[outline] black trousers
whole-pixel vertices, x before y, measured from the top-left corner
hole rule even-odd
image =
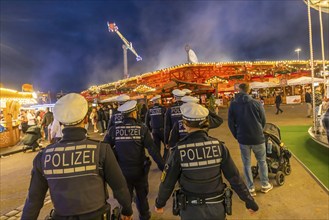
[[[103,134],[105,132],[104,121],[105,120],[101,120],[97,122],[100,123],[102,131]]]
[[[148,220],[151,218],[151,214],[149,208],[148,198],[147,198],[149,191],[148,179],[148,175],[137,176],[133,175],[135,176],[126,176],[126,179],[129,191],[132,198],[133,198],[133,192],[135,189],[136,195],[136,205],[139,212],[139,219],[142,220]]]
[[[194,205],[186,205],[186,209],[180,211],[180,215],[182,220],[194,220],[192,219],[212,220],[216,219],[217,220],[225,220],[226,215],[223,203],[218,203],[216,204]]]
[[[277,111],[276,114],[280,113],[278,112],[283,112],[282,108],[281,110],[280,107],[281,103],[276,103],[276,107]]]
[[[161,142],[164,143],[164,134],[163,129],[153,129],[152,132],[153,140],[156,146],[160,153],[161,155]]]

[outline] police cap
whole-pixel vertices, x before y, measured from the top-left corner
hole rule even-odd
[[[129,101],[128,101],[119,107],[118,110],[119,111],[124,114],[126,114],[134,111],[137,110],[136,105],[137,105],[137,101],[133,100]]]
[[[192,91],[188,89],[184,88],[186,89],[183,89],[181,90],[187,94],[193,93],[192,92]]]
[[[153,102],[161,98],[161,95],[157,95],[155,96],[149,100],[152,102]]]
[[[120,103],[123,103],[130,100],[130,97],[129,96],[125,94],[122,94],[116,97],[116,101]]]
[[[70,93],[60,98],[56,103],[53,110],[54,118],[60,122],[65,125],[75,125],[80,123],[85,117],[88,111],[88,105],[87,101],[84,97],[79,94],[75,93]]]
[[[173,95],[177,97],[183,97],[186,93],[179,89],[174,89],[172,92]]]
[[[182,97],[181,101],[182,101],[186,103],[198,103],[199,101],[199,99],[195,97],[191,96],[186,96]]]
[[[194,121],[203,121],[207,119],[209,112],[209,110],[201,105],[200,104],[192,103],[184,103],[180,108],[182,115],[183,119],[193,122]]]

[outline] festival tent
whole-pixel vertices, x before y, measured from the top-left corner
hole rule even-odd
[[[251,89],[259,89],[272,87],[276,87],[280,86],[280,85],[273,82],[251,82],[249,85]]]
[[[306,77],[304,76],[302,77],[294,79],[291,79],[287,81],[287,85],[300,85],[311,84],[312,82],[312,77]],[[324,83],[324,79],[322,78],[314,78],[314,82],[317,83]]]

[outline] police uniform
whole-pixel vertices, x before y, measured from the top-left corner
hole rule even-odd
[[[166,108],[162,106],[158,103],[155,103],[157,100],[161,98],[161,97],[162,96],[158,95],[154,97],[149,101],[155,102],[154,103],[154,106],[149,109],[146,115],[145,122],[145,123],[149,129],[152,133],[152,136],[155,144],[158,149],[159,152],[161,152],[161,142],[164,143],[164,118],[166,110]]]
[[[112,127],[103,140],[108,143],[113,147],[122,171],[126,179],[131,196],[133,196],[133,190],[136,190],[136,203],[139,214],[141,220],[150,219],[151,215],[150,214],[148,201],[147,197],[148,193],[148,174],[151,161],[145,156],[145,148],[146,148],[157,164],[159,169],[163,170],[164,162],[158,150],[155,146],[148,129],[144,124],[140,123],[134,118],[125,116],[122,123]],[[136,101],[128,101],[117,109],[125,115],[137,110],[136,109]]]
[[[178,141],[187,135],[187,132],[183,124],[183,120],[181,118],[179,121],[175,123],[170,133],[170,134],[168,142],[169,148],[172,150],[175,145],[176,145]],[[213,129],[218,127],[223,123],[223,119],[220,117],[215,113],[211,111],[209,111],[208,119],[209,123],[209,129]],[[181,100],[185,103],[198,103],[199,101],[199,99],[195,97],[189,96],[183,96]]]
[[[225,219],[225,211],[223,202],[225,185],[222,178],[222,173],[229,182],[231,186],[238,195],[246,204],[247,208],[257,211],[258,207],[240,176],[227,148],[218,139],[210,137],[205,130],[199,129],[190,133],[177,143],[176,148],[169,157],[161,178],[161,182],[158,195],[155,204],[157,208],[161,208],[165,206],[173,191],[177,180],[180,186],[179,194],[184,196],[182,208],[179,213],[182,219],[190,220],[191,219]],[[193,103],[185,103],[181,108],[183,119],[189,122],[203,122],[207,120],[208,110],[200,105]]]
[[[122,123],[123,117],[120,111],[116,110],[113,111],[115,112],[113,112],[108,125],[108,129],[109,131],[110,127],[114,126],[120,123]],[[125,94],[120,94],[116,99],[117,102],[119,106],[130,100],[130,98],[129,96]]]
[[[122,214],[128,216],[132,215],[131,201],[125,180],[111,148],[107,144],[86,139],[86,131],[83,127],[73,126],[82,122],[88,110],[88,105],[86,100],[79,94],[71,93],[58,100],[54,108],[54,117],[63,124],[71,126],[63,128],[63,137],[59,142],[49,145],[35,157],[33,164],[32,175],[28,195],[23,209],[22,220],[32,220],[37,219],[41,208],[42,208],[45,196],[48,189],[54,206],[54,219],[80,219],[104,219],[105,215],[109,212],[110,206],[106,202],[108,195],[106,187],[106,182],[111,187],[116,198],[123,207]]]
[[[174,124],[179,121],[182,117],[181,115],[180,106],[184,103],[180,100],[185,94],[186,93],[178,89],[176,89],[172,91],[172,93],[177,101],[169,108],[167,109],[165,117],[164,136],[164,141],[165,145],[168,145],[169,138],[170,134],[170,132],[172,129]],[[166,159],[168,154],[168,150],[165,146],[164,153],[164,158]]]

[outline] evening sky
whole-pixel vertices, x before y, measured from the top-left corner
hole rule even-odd
[[[100,84],[121,79],[123,75],[123,65],[122,42],[116,33],[109,33],[106,25],[107,21],[114,22],[118,25],[120,32],[130,41],[143,60],[137,63],[134,55],[128,51],[129,74],[132,76],[187,62],[184,47],[187,42],[197,55],[200,62],[275,60],[297,59],[296,48],[301,47],[300,59],[309,59],[309,41],[307,11],[307,5],[301,0],[268,0],[186,1],[129,1],[125,0],[117,1],[15,1],[1,0],[0,7],[1,33],[0,37],[1,60],[0,67],[1,81],[5,87],[19,90],[22,83],[32,83],[37,90],[56,92],[62,90],[66,92],[79,92],[95,84]],[[321,60],[321,52],[319,18],[318,12],[312,9],[315,58]],[[326,55],[328,60],[328,32],[329,18],[328,14],[323,14],[324,27],[325,31]]]

